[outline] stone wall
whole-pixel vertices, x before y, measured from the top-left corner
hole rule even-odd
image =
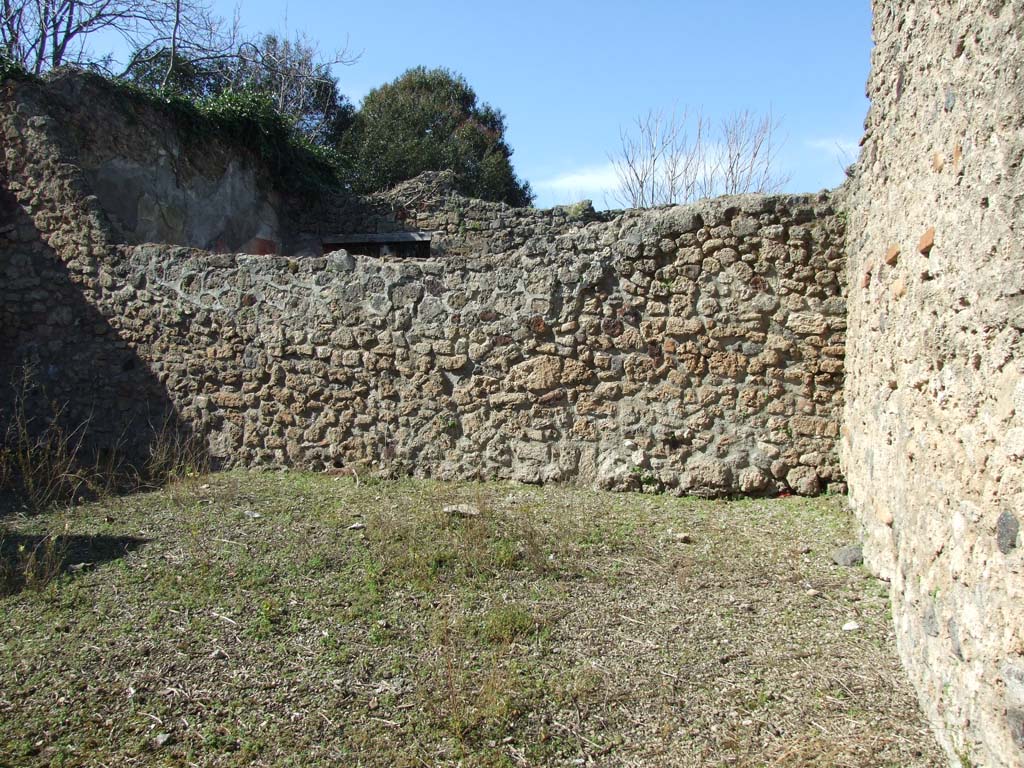
[[[32,80],[4,82],[5,98],[16,101],[25,113],[37,117],[37,129],[46,130],[63,164],[70,164],[103,211],[109,228],[118,241],[135,243],[160,242],[217,250],[276,251],[287,237],[285,203],[259,158],[220,137],[197,115],[186,115],[173,107],[114,86],[102,77],[73,71],[58,71],[44,82]]]
[[[529,482],[563,481],[709,495],[786,492],[815,493],[840,482],[836,450],[842,395],[845,312],[844,220],[829,195],[725,198],[693,206],[599,215],[588,205],[537,211],[467,200],[452,193],[443,174],[429,176],[368,201],[325,200],[321,208],[288,224],[303,235],[304,254],[291,257],[223,254],[161,244],[134,244],[95,188],[95,178],[69,149],[68,128],[87,118],[67,112],[55,121],[51,104],[9,93],[0,115],[6,141],[3,183],[25,211],[20,236],[0,249],[12,289],[3,296],[6,316],[23,319],[6,329],[0,369],[12,371],[27,358],[46,373],[57,396],[91,402],[96,424],[122,424],[125,414],[153,410],[152,398],[120,385],[135,363],[110,361],[125,368],[97,390],[88,384],[95,348],[118,350],[135,359],[183,424],[208,438],[210,453],[224,465],[284,465],[451,478],[512,478]],[[395,259],[316,253],[322,234],[369,230],[414,229],[435,232],[430,259]],[[78,299],[65,311],[26,315],[30,284],[44,307],[64,302],[56,291],[72,288]],[[39,289],[41,269],[62,279]]]
[[[0,190],[0,419],[0,436],[15,415],[31,419],[34,430],[54,420],[74,444],[80,436],[87,436],[86,450],[117,451],[127,456],[146,456],[157,434],[175,435],[181,426],[167,392],[131,344],[111,327],[102,307],[92,304],[82,289],[82,274],[74,274],[42,239],[33,221],[18,205],[7,190]]]
[[[130,342],[110,325],[111,307],[97,300],[104,281],[101,266],[111,257],[115,231],[79,167],[70,163],[61,144],[61,124],[34,102],[14,98],[9,90],[0,104],[0,133],[4,148],[0,174],[0,428],[1,437],[15,418],[25,418],[33,428],[54,421],[76,442],[82,438],[87,449],[136,456],[148,456],[155,438],[187,433],[164,386]]]
[[[304,259],[222,256],[152,247],[129,248],[112,276],[116,286],[144,282],[144,298],[126,291],[115,315],[154,329],[132,341],[174,393],[185,417],[212,437],[213,452],[229,463],[347,466],[449,478],[501,477],[533,482],[578,480],[618,488],[671,488],[701,494],[790,490],[813,494],[837,478],[834,449],[841,398],[844,308],[840,295],[840,224],[827,199],[746,198],[579,225],[544,212],[508,212],[511,230],[532,230],[525,245],[510,251],[394,261],[339,253]],[[448,195],[433,221],[476,204]]]
[[[1024,556],[1019,531],[1024,491],[1024,269],[1024,2],[875,2],[875,47],[868,93],[872,100],[858,178],[849,208],[849,333],[842,455],[854,507],[864,527],[867,564],[892,582],[893,611],[900,653],[954,765],[1024,766]]]
[[[225,464],[288,465],[453,477],[503,477],[709,494],[843,488],[834,451],[846,375],[841,455],[871,569],[890,580],[899,650],[954,765],[1024,765],[1024,618],[1020,511],[1024,493],[1024,246],[1024,1],[876,2],[870,112],[857,179],[841,207],[849,213],[846,273],[843,252],[847,219],[830,196],[735,198],[655,211],[597,214],[587,205],[533,212],[460,199],[435,175],[367,201],[328,199],[298,210],[275,191],[258,159],[215,140],[197,149],[160,108],[123,98],[95,79],[67,76],[48,86],[2,83],[0,130],[5,142],[0,173],[0,385],[11,386],[27,365],[42,379],[47,401],[61,403],[98,443],[112,446],[164,418],[201,433]],[[431,258],[398,260],[321,253],[325,235],[408,230],[435,232]],[[176,246],[289,252],[293,258],[215,253]],[[0,400],[0,421],[10,417],[10,398]]]

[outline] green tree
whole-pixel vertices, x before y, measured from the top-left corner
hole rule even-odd
[[[330,146],[338,143],[354,118],[355,109],[338,87],[338,82],[331,69],[336,64],[348,65],[356,60],[344,50],[336,52],[332,58],[323,58],[314,43],[301,34],[287,39],[274,34],[267,34],[243,43],[227,55],[216,51],[208,55],[173,55],[167,47],[137,52],[127,75],[134,83],[150,90],[178,94],[196,102],[224,97],[230,94],[258,94],[266,97],[279,114],[292,121],[296,129],[315,144]]]
[[[486,104],[478,104],[476,94],[463,77],[448,70],[418,67],[408,71],[393,82],[372,90],[365,98],[352,126],[341,142],[341,148],[352,164],[356,191],[369,192],[383,190],[426,171],[453,170],[456,189],[469,196],[521,206],[530,205],[533,195],[528,183],[517,178],[510,160],[512,151],[504,139],[505,124],[502,112]]]

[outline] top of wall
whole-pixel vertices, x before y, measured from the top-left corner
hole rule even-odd
[[[322,256],[324,239],[337,234],[424,231],[432,234],[431,255],[507,253],[514,250],[543,248],[555,235],[593,223],[622,222],[615,230],[689,230],[695,217],[713,227],[729,221],[737,211],[756,216],[781,204],[791,209],[807,208],[806,219],[812,218],[815,196],[747,196],[705,200],[693,205],[645,210],[596,212],[589,201],[542,210],[464,198],[455,192],[450,172],[428,173],[368,199],[327,191],[314,200],[295,201],[261,157],[221,133],[198,113],[115,84],[97,75],[74,70],[58,70],[43,78],[10,79],[0,84],[0,111],[16,114],[32,130],[16,137],[32,153],[61,168],[63,177],[72,177],[80,198],[88,198],[109,243],[163,243],[219,252]]]

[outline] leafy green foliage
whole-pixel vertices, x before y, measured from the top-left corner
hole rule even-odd
[[[0,82],[8,79],[21,78],[28,76],[25,70],[20,64],[10,57],[2,50],[0,50]]]
[[[453,170],[456,190],[468,196],[520,206],[530,205],[534,196],[528,183],[517,178],[510,160],[512,152],[504,138],[504,115],[488,104],[478,104],[476,94],[462,77],[443,69],[417,68],[368,94],[358,113],[346,99],[327,66],[315,60],[314,51],[267,35],[261,55],[273,59],[275,69],[244,61],[193,61],[177,56],[169,77],[170,53],[164,50],[136,56],[137,62],[125,80],[111,82],[122,91],[166,110],[194,141],[217,137],[251,150],[263,160],[282,188],[298,194],[315,194],[328,187],[366,194],[382,190],[431,170]],[[0,79],[25,75],[16,63],[0,55]]]
[[[232,59],[227,74],[231,87],[253,90],[271,95],[279,111],[292,117],[300,131],[318,144],[335,145],[354,120],[355,109],[339,90],[337,80],[331,72],[331,65],[349,63],[343,51],[331,60],[322,59],[315,45],[304,37],[283,38],[273,34],[263,35],[256,46],[246,46],[236,58]]]
[[[342,182],[344,161],[333,148],[319,144],[300,129],[296,117],[283,114],[277,108],[271,96],[265,92],[245,90],[241,91],[227,91],[199,101],[196,107],[225,137],[251,149],[269,165],[272,172],[287,183],[299,184],[301,188],[309,185],[336,186]]]
[[[336,147],[353,120],[355,109],[341,92],[330,68],[332,63],[345,63],[345,59],[323,60],[314,45],[301,36],[289,39],[270,34],[242,45],[235,53],[192,59],[180,54],[173,57],[167,48],[136,52],[126,81],[151,99],[159,100],[178,112],[178,120],[203,136],[210,132],[257,153],[288,191],[314,194],[325,187],[349,188],[347,163]]]
[[[353,125],[341,143],[342,152],[352,158],[356,191],[371,192],[387,188],[428,170],[454,170],[456,188],[465,195],[522,206],[529,205],[533,197],[529,184],[516,177],[510,161],[512,152],[504,138],[504,114],[487,104],[478,104],[476,94],[462,77],[445,69],[429,69],[419,67],[410,70],[394,81],[371,91],[365,98]]]
[[[301,36],[290,39],[267,33],[253,43],[243,44],[237,52],[205,59],[191,59],[178,53],[173,59],[168,48],[137,52],[127,78],[141,88],[169,95],[178,95],[197,102],[230,93],[257,93],[266,95],[277,111],[291,119],[295,128],[314,143],[327,146],[336,144],[352,122],[356,110],[339,90],[337,80],[331,72],[331,63],[320,58],[316,47]]]
[[[299,194],[314,194],[325,188],[348,187],[346,164],[338,152],[331,147],[318,144],[299,129],[294,118],[280,112],[269,94],[251,90],[227,91],[195,100],[183,95],[161,93],[122,84],[126,91],[173,114],[173,121],[183,129],[186,140],[199,141],[216,138],[250,150],[263,161],[282,189]]]
[[[223,67],[214,62],[205,62],[191,59],[179,53],[173,57],[169,48],[161,47],[154,50],[139,50],[133,57],[133,63],[125,75],[126,81],[146,91],[159,92],[167,96],[179,96],[194,101],[211,96],[227,89]]]

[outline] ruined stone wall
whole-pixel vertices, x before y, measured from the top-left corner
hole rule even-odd
[[[25,421],[35,429],[54,421],[74,444],[82,440],[84,450],[115,451],[134,456],[147,455],[156,434],[173,435],[182,427],[168,393],[127,338],[110,326],[112,307],[97,300],[105,280],[100,267],[112,257],[115,231],[79,167],[68,162],[61,144],[62,125],[36,103],[4,99],[0,113],[0,136],[4,148],[0,177],[0,438],[5,438],[12,421]]]
[[[515,213],[516,227],[536,230],[525,246],[508,252],[394,260],[336,254],[300,259],[211,255],[149,246],[127,249],[112,276],[118,317],[132,322],[133,344],[167,383],[186,418],[212,437],[212,451],[229,463],[346,466],[448,478],[499,477],[535,482],[579,480],[617,488],[669,488],[705,494],[791,490],[813,494],[837,479],[835,449],[841,398],[844,308],[840,293],[840,223],[826,198],[748,198],[616,218],[608,223],[550,225],[548,212]],[[449,196],[437,218],[474,204]]]
[[[130,244],[93,188],[89,169],[76,163],[50,105],[20,101],[0,111],[6,141],[3,182],[22,208],[19,240],[0,249],[10,287],[3,305],[12,322],[5,331],[0,369],[11,371],[27,358],[46,372],[58,396],[91,402],[96,425],[121,424],[125,413],[154,410],[152,398],[122,386],[137,368],[157,386],[182,422],[207,438],[211,454],[225,465],[284,465],[451,478],[512,478],[528,482],[575,481],[612,488],[664,489],[709,495],[790,491],[813,494],[840,482],[835,448],[841,410],[845,330],[843,220],[829,195],[725,198],[688,207],[598,215],[588,205],[537,211],[467,200],[451,193],[443,175],[428,177],[356,207],[329,199],[310,221],[294,224],[306,234],[309,254],[290,257],[222,254],[160,244]],[[424,229],[435,233],[431,258],[402,260],[315,253],[317,238],[327,232]],[[99,346],[106,375],[98,390],[88,382]],[[67,290],[79,300],[53,312]],[[114,440],[117,428],[103,426],[103,439]],[[27,291],[39,291],[36,314]]]
[[[842,454],[853,505],[865,531],[867,564],[892,582],[893,610],[900,652],[954,765],[1024,766],[1024,557],[1019,530],[1024,492],[1024,269],[1024,2],[875,2],[875,42],[869,91],[872,100],[858,178],[849,209],[849,335]]]
[[[179,426],[170,398],[132,346],[112,329],[101,307],[91,304],[83,293],[80,275],[74,275],[42,239],[34,223],[6,190],[0,190],[0,407],[0,438],[13,420],[29,419],[36,433],[53,420],[74,444],[88,433],[84,451],[116,449],[124,455],[145,456],[154,436],[165,429],[169,435]]]
[[[279,248],[287,236],[285,204],[259,158],[216,135],[200,118],[117,87],[101,77],[74,71],[58,71],[44,82],[33,80],[3,82],[4,98],[18,102],[24,113],[35,117],[41,130],[49,122],[48,134],[61,163],[70,165],[103,213],[108,227],[118,241],[135,243],[158,242],[212,249],[263,252]]]
[[[112,96],[70,79],[50,95],[4,83],[0,127],[5,143],[0,172],[0,385],[30,362],[98,438],[112,443],[155,414],[172,414],[202,434],[224,464],[344,466],[372,472],[593,482],[613,488],[666,488],[695,493],[815,491],[840,480],[834,450],[846,375],[841,455],[871,568],[890,580],[900,653],[954,764],[1004,767],[1024,764],[1024,553],[1020,533],[1024,451],[1024,247],[1024,2],[1018,0],[876,1],[870,111],[858,176],[840,214],[829,196],[732,199],[642,213],[598,214],[586,206],[529,212],[457,198],[435,176],[363,203],[331,199],[288,222],[255,163],[216,143],[199,163],[148,107],[90,122]],[[435,231],[432,258],[399,261],[319,252],[323,235],[405,229]],[[146,241],[213,248],[276,247],[293,236],[292,258],[219,254]]]

